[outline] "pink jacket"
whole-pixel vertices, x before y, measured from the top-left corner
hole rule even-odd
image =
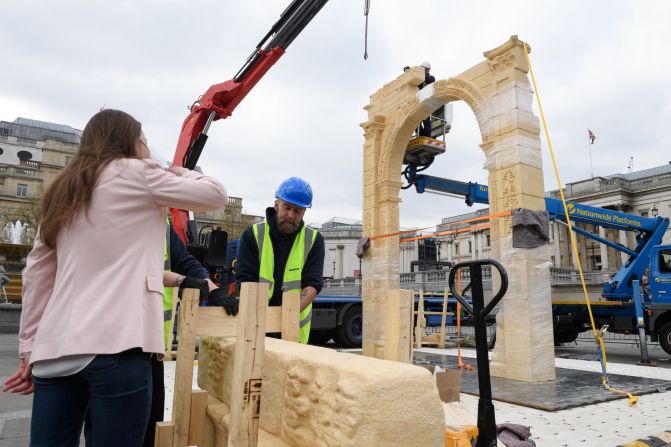
[[[87,215],[81,214],[75,217],[70,226],[59,231],[56,251],[47,247],[37,235],[23,275],[22,307],[19,353],[32,352],[31,362],[76,354],[103,354],[116,353],[139,346],[146,352],[163,353],[162,309],[164,252],[166,233],[167,207],[201,211],[221,208],[228,202],[227,193],[222,184],[213,178],[181,168],[171,168],[167,171],[151,160],[123,159],[111,163],[101,172]]]

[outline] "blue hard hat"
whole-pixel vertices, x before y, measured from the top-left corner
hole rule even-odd
[[[281,183],[276,192],[274,197],[304,208],[310,208],[312,204],[313,193],[309,184],[305,181],[296,177],[291,177]]]

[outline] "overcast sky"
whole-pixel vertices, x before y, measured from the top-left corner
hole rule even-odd
[[[331,0],[236,110],[231,118],[214,123],[200,163],[206,173],[222,180],[231,195],[242,197],[245,213],[260,214],[272,202],[276,186],[287,176],[301,176],[311,183],[315,194],[314,205],[306,216],[306,222],[322,222],[334,216],[361,218],[363,132],[359,125],[367,119],[363,109],[372,93],[400,74],[403,66],[430,61],[437,80],[452,77],[484,60],[482,53],[503,44],[514,33],[532,46],[532,62],[564,183],[590,177],[587,127],[598,136],[591,150],[595,175],[625,172],[631,155],[636,170],[667,164],[671,159],[671,89],[671,1],[533,1],[371,0],[367,62],[363,60],[364,29],[363,0]],[[0,1],[2,60],[0,75],[0,120],[13,121],[17,116],[66,124],[82,130],[90,116],[103,106],[125,110],[141,121],[150,145],[171,159],[188,106],[211,85],[232,78],[290,0],[229,1],[225,0],[44,1]],[[453,129],[448,138],[448,149],[426,173],[466,181],[487,182],[476,119],[464,102],[455,103]],[[402,192],[401,227],[436,225],[444,217],[471,211],[460,199],[416,194],[413,189]],[[544,136],[542,144],[546,189],[557,189]]]

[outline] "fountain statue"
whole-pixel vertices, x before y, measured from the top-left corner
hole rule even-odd
[[[22,224],[20,220],[17,220],[13,225],[11,222],[7,223],[4,229],[4,241],[13,244],[27,244],[27,236],[28,224]]]
[[[3,234],[4,238],[0,242],[0,273],[5,276],[6,280],[3,289],[3,301],[9,301],[13,303],[20,303],[21,299],[22,277],[23,268],[25,268],[27,255],[32,248],[30,244],[29,226],[18,219],[15,223],[10,222],[5,225]]]

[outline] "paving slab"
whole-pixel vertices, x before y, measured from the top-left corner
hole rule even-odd
[[[607,390],[601,383],[601,373],[557,367],[556,372],[556,380],[540,382],[524,382],[498,377],[491,377],[492,396],[497,400],[547,411],[554,411],[625,398],[623,394]],[[637,396],[671,390],[671,381],[618,374],[608,374],[611,387],[627,391]],[[458,369],[458,356],[423,352],[414,352],[414,363],[418,365],[428,364],[441,366],[452,369]],[[474,371],[463,373],[461,379],[461,392],[479,396],[477,366],[473,364]]]

